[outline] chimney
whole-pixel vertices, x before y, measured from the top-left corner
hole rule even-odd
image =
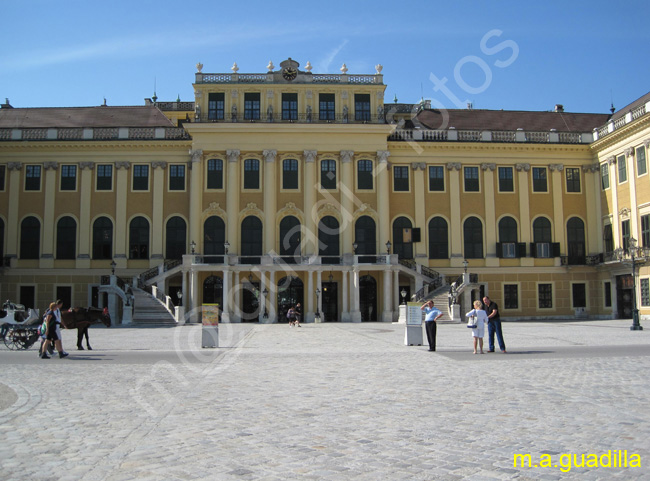
[[[11,106],[8,98],[6,98],[4,104],[0,104],[0,108],[5,109],[11,109],[14,107],[12,106]]]
[[[564,108],[562,104],[557,104],[556,103],[554,112],[564,112]]]

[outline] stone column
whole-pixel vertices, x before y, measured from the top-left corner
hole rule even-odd
[[[307,310],[305,317],[305,322],[313,322],[315,317],[314,306],[314,299],[313,294],[314,290],[313,279],[313,271],[308,270],[304,273],[307,277],[307,290],[306,294],[307,306],[305,306]]]
[[[560,242],[564,240],[565,236],[565,229],[563,203],[562,172],[565,167],[561,164],[552,164],[548,166],[551,173],[551,178],[553,197],[554,235],[556,242]],[[568,246],[562,242],[564,248],[564,252],[568,255]]]
[[[181,273],[182,290],[184,301],[183,299],[182,304],[184,309],[184,313],[189,314],[191,311],[187,304],[189,304],[192,302],[188,302],[190,296],[189,295],[188,285],[186,272],[183,270]],[[181,324],[186,324],[187,320],[184,315]]]
[[[164,216],[165,170],[167,167],[167,161],[152,162],[152,169],[153,173],[152,178],[153,183],[152,192],[153,201],[152,210],[152,218],[151,255],[150,262],[152,267],[162,262],[164,258],[163,236],[164,228]]]
[[[360,294],[359,290],[360,286],[360,274],[356,267],[352,270],[352,280],[351,284],[352,292],[352,301],[351,322],[361,322],[360,301]]]
[[[39,264],[39,268],[52,268],[54,265],[54,252],[55,226],[55,209],[57,184],[56,186],[58,166],[58,162],[44,162],[45,177],[44,182],[44,215],[43,219],[42,248]]]
[[[240,253],[239,240],[239,193],[238,174],[240,150],[227,150],[228,170],[228,183],[226,187],[226,197],[227,227],[226,237],[227,241],[230,245],[230,253]]]
[[[277,286],[275,280],[275,271],[270,271],[269,274],[269,320],[273,323],[278,323],[277,304]]]
[[[315,203],[316,183],[314,171],[315,160],[317,155],[317,150],[306,150],[303,152],[304,168],[304,179],[303,183],[304,203],[304,225],[305,231],[310,234],[300,237],[308,239],[302,246],[304,255],[309,256],[317,254],[318,250],[311,239],[317,239],[318,235],[316,231],[316,220],[312,211]]]
[[[393,310],[393,322],[399,321],[399,304],[400,300],[399,285],[399,271],[395,270],[393,273],[393,286],[392,297],[394,309]]]
[[[634,158],[635,152],[634,148],[630,147],[625,150],[626,169],[628,173],[628,177],[630,180],[628,183],[629,187],[630,215],[630,235],[640,240],[641,239],[639,226],[638,225],[638,210],[636,176],[636,171],[634,163]],[[637,244],[642,246],[642,241]]]
[[[462,223],[460,207],[460,195],[461,193],[460,178],[461,163],[447,163],[447,167],[449,174],[450,213],[451,265],[454,267],[461,267],[464,256],[463,252],[462,235]]]
[[[340,196],[341,202],[342,224],[343,229],[341,239],[343,248],[341,252],[345,254],[352,253],[352,245],[355,241],[354,236],[354,225],[350,223],[354,217],[354,185],[353,187],[354,177],[353,160],[354,152],[350,150],[344,150],[340,152],[340,158],[342,166],[340,180]]]
[[[617,161],[615,156],[612,156],[606,159],[609,171],[610,187],[612,203],[611,213],[612,215],[612,232],[614,244],[614,248],[622,247],[620,233],[620,223],[618,220],[619,207],[618,196],[618,182]],[[558,243],[561,239],[557,239]],[[617,284],[613,284],[614,287]],[[611,296],[614,298],[617,296]]]
[[[242,282],[241,280],[242,272],[233,272],[233,292],[232,299],[233,305],[232,309],[231,322],[236,323],[240,323],[242,319],[241,298]]]
[[[586,238],[588,243],[587,250],[587,255],[595,255],[603,252],[603,238],[602,211],[600,199],[600,181],[599,168],[598,164],[581,167],[584,179],[584,188],[586,199],[587,213],[586,226]]]
[[[116,199],[114,235],[114,248],[113,257],[117,265],[116,268],[123,269],[127,267],[127,239],[128,231],[127,220],[128,176],[131,163],[127,161],[115,162],[116,174],[116,178],[115,189]]]
[[[348,301],[349,296],[348,281],[349,272],[345,270],[341,272],[342,276],[342,301],[341,322],[351,322],[351,315],[349,310]]]
[[[483,177],[483,182],[485,213],[486,251],[486,266],[490,266],[495,267],[499,265],[499,260],[496,254],[497,231],[496,226],[495,201],[494,182],[494,171],[497,165],[493,163],[482,163],[481,168],[484,174]]]
[[[197,253],[203,252],[203,239],[201,235],[202,228],[201,223],[202,212],[203,172],[203,152],[200,148],[196,150],[190,150],[190,161],[189,165],[191,173],[190,176],[190,189],[189,222],[189,242],[195,241],[198,248]]]
[[[264,175],[264,216],[265,220],[264,225],[265,240],[264,244],[266,253],[270,253],[275,251],[276,241],[276,227],[275,218],[277,211],[277,197],[276,170],[276,162],[277,150],[264,150],[263,154],[265,162]]]
[[[198,272],[191,268],[190,273],[191,297],[191,303],[189,307],[191,309],[190,322],[196,323],[201,322],[200,311],[199,295],[198,282]]]
[[[7,238],[6,255],[11,258],[12,267],[14,267],[15,261],[19,255],[19,248],[20,226],[18,215],[19,202],[21,189],[20,183],[21,181],[21,175],[22,163],[18,162],[9,162],[7,167],[9,171],[8,194],[8,214],[6,232],[7,230]]]
[[[80,182],[79,186],[80,194],[79,235],[79,245],[77,251],[77,257],[75,265],[77,269],[90,268],[91,236],[90,213],[93,185],[93,171],[95,164],[92,162],[82,162],[79,164],[80,174]]]
[[[319,296],[316,296],[316,311],[320,313],[321,321],[323,321],[322,303],[322,299],[323,291],[322,284],[321,271],[317,269],[316,274],[316,284],[314,288],[311,292],[309,296],[314,296],[317,288],[320,292]]]
[[[223,297],[221,319],[222,322],[226,323],[230,323],[231,304],[230,299],[231,294],[232,278],[232,272],[229,270],[225,270],[223,273],[223,292],[222,290]]]
[[[382,320],[384,322],[392,322],[393,318],[391,297],[392,291],[392,286],[391,271],[387,269],[383,272],[383,284],[384,290],[383,301],[384,307],[383,305]]]
[[[529,179],[528,173],[530,169],[530,164],[516,164],[515,168],[517,172],[516,177],[516,184],[518,191],[519,205],[520,209],[521,241],[526,244],[527,250],[532,240],[531,234],[532,230],[530,214],[530,202]],[[521,266],[533,267],[535,259],[531,257],[520,257]]]
[[[377,211],[379,224],[377,240],[378,244],[383,246],[384,243],[390,239],[390,210],[389,195],[390,189],[388,175],[388,158],[390,155],[390,151],[377,151]],[[358,281],[355,286],[358,290]],[[354,311],[359,311],[356,307]],[[380,248],[377,252],[381,252]],[[356,278],[358,279],[358,272]]]

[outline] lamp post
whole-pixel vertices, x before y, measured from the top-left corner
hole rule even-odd
[[[622,262],[626,259],[626,254],[629,254],[632,265],[632,269],[633,289],[632,293],[633,299],[633,314],[632,312],[633,323],[629,330],[643,330],[643,328],[640,324],[639,319],[639,311],[637,307],[636,286],[636,268],[639,258],[642,258],[645,263],[645,253],[641,255],[641,249],[637,247],[637,241],[634,237],[630,237],[628,243],[628,247],[627,251],[620,247],[615,250],[615,254],[619,261]]]
[[[390,255],[391,247],[392,245],[390,241],[387,241],[385,245],[387,250],[387,254]]]
[[[469,264],[467,260],[465,258],[462,263],[464,268],[464,274],[467,274],[468,264]]]
[[[196,243],[192,240],[190,244],[191,249],[191,253],[193,254],[195,253]]]
[[[357,242],[354,242],[352,246],[353,247],[353,251],[355,255],[357,254],[358,244]]]
[[[263,317],[264,319],[268,319],[268,312],[266,303],[266,299],[269,292],[267,288],[265,287],[262,292],[262,293],[264,297],[264,312]]]
[[[316,311],[315,316],[316,318],[320,318],[319,303],[319,299],[321,292],[319,288],[316,288],[315,292],[317,300]]]
[[[402,303],[406,305],[405,298],[407,294],[406,290],[403,287],[400,293],[402,298]]]
[[[226,241],[224,244],[225,253],[226,255],[228,254],[230,245],[229,242]]]
[[[117,264],[116,263],[113,259],[111,263],[110,263],[112,274],[113,275],[115,275],[115,269]]]
[[[179,300],[179,306],[182,306],[182,300],[183,294],[182,290],[179,289],[177,292],[177,296]]]

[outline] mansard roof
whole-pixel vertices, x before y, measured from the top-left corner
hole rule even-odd
[[[155,106],[97,106],[93,107],[32,108],[10,108],[0,110],[0,128],[10,128],[14,129],[29,128],[95,128],[118,127],[174,127],[172,121],[168,118]]]
[[[473,130],[512,131],[520,129],[529,131],[588,132],[607,122],[610,118],[610,114],[575,113],[548,111],[513,111],[469,109],[451,109],[447,110],[425,109],[416,116],[422,128],[446,130],[452,127],[459,130]]]

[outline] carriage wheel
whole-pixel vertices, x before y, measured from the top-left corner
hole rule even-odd
[[[16,350],[21,349],[19,346],[19,337],[18,332],[14,329],[10,329],[7,333],[5,337],[4,342],[7,348],[11,350]]]

